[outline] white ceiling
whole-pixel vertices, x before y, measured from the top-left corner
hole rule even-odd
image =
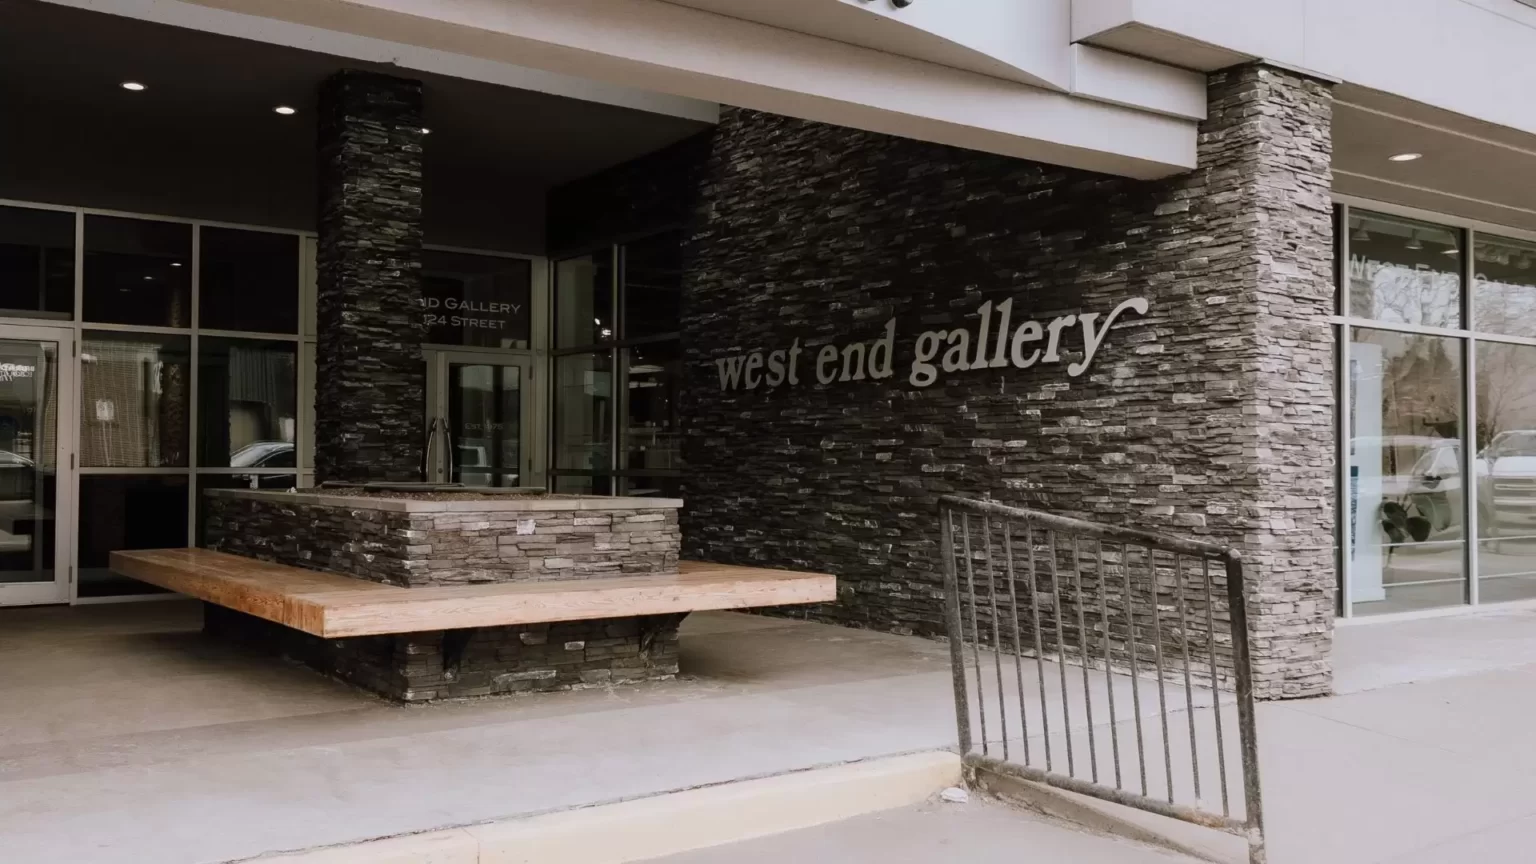
[[[1334,116],[1334,189],[1339,192],[1536,232],[1536,136],[1470,119],[1379,92],[1343,84],[1338,88]],[[1397,153],[1422,153],[1423,159],[1395,164],[1387,158]]]

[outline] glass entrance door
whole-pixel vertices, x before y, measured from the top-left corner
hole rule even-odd
[[[427,428],[429,475],[437,482],[461,483],[468,486],[505,488],[535,485],[536,450],[532,436],[531,360],[523,356],[439,351],[432,355]]]
[[[69,549],[67,524],[72,513],[71,453],[58,431],[73,429],[73,331],[42,327],[0,326],[0,606],[68,602]]]

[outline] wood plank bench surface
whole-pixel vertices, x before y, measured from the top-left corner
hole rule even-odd
[[[116,573],[325,638],[335,638],[493,626],[515,625],[835,601],[837,581],[830,575],[684,561],[678,574],[611,577],[574,581],[553,581],[405,588],[202,549],[164,549],[111,552],[110,567]]]

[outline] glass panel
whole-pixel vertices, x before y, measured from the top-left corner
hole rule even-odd
[[[1462,387],[1461,340],[1356,328],[1350,348],[1350,414],[1349,507],[1353,547],[1349,555],[1351,598],[1355,614],[1373,614],[1456,604],[1464,601],[1464,502],[1460,455]]]
[[[611,457],[612,397],[610,354],[604,353],[555,357],[555,468],[605,472],[612,471]]]
[[[1459,230],[1403,218],[1351,210],[1350,221],[1348,314],[1353,317],[1367,318],[1390,323],[1455,328],[1461,325],[1461,252],[1462,234]]]
[[[553,491],[557,494],[576,495],[591,495],[606,496],[611,495],[614,487],[614,482],[611,476],[562,475],[555,478]]]
[[[86,331],[81,346],[81,465],[87,467],[168,467],[188,465],[189,337]]]
[[[680,498],[681,494],[681,478],[673,475],[630,477],[623,478],[621,486],[623,495]]]
[[[199,263],[199,324],[202,328],[275,333],[296,333],[298,324],[299,239],[296,235],[209,227],[201,227],[200,232]]]
[[[1486,332],[1536,338],[1536,244],[1487,236],[1479,233],[1477,237],[1474,289],[1475,329]]]
[[[130,549],[178,548],[187,546],[188,478],[183,474],[171,475],[84,475],[80,477],[79,532],[79,596],[92,597],[164,592],[146,583],[113,574],[109,567],[110,551]]]
[[[295,440],[297,431],[296,376],[296,343],[290,342],[201,337],[199,343],[199,422],[198,429],[199,465],[207,467],[272,468],[296,468]]]
[[[1536,347],[1482,342],[1477,344],[1478,453],[1476,461],[1479,541],[1478,548],[1480,603],[1536,597]]]
[[[57,343],[48,343],[0,340],[0,583],[54,582],[55,540],[54,519],[57,489]]]
[[[681,375],[681,363],[679,342],[662,342],[634,346],[624,351],[629,361],[626,372],[627,394],[627,423],[625,429],[625,463],[620,467],[632,471],[675,471],[680,469],[680,442],[677,407]]]
[[[516,487],[521,483],[521,367],[508,365],[449,363],[448,422],[453,444],[453,459],[451,481],[473,486]]]
[[[555,348],[566,348],[597,344],[614,338],[615,319],[613,313],[612,257],[610,251],[605,250],[597,254],[558,261],[555,266]]]
[[[196,539],[198,547],[206,547],[205,523],[207,511],[207,497],[204,493],[206,489],[221,488],[244,488],[278,490],[286,490],[297,487],[299,483],[298,476],[294,474],[202,474],[197,477]]]
[[[53,317],[72,317],[74,305],[75,251],[75,217],[73,213],[0,206],[0,309],[33,312],[57,313]]]
[[[427,331],[427,342],[436,344],[525,349],[530,347],[532,263],[527,260],[426,250],[423,255],[423,322]]]
[[[629,340],[679,332],[682,289],[682,240],[680,232],[673,231],[657,235],[625,246],[623,296],[624,322],[621,338]]]
[[[178,327],[190,326],[190,272],[192,229],[186,224],[88,215],[85,222],[84,299],[84,321]]]

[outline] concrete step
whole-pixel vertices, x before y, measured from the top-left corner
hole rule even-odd
[[[785,862],[833,862],[837,864],[1022,864],[1195,864],[1195,859],[1164,849],[1097,833],[980,795],[973,795],[969,803],[953,804],[936,801],[874,813],[816,827],[667,857],[649,864],[781,864]]]
[[[710,786],[619,802],[445,830],[246,860],[265,864],[624,864],[768,836],[916,804],[961,781],[960,759],[953,752],[933,751],[875,759]]]

